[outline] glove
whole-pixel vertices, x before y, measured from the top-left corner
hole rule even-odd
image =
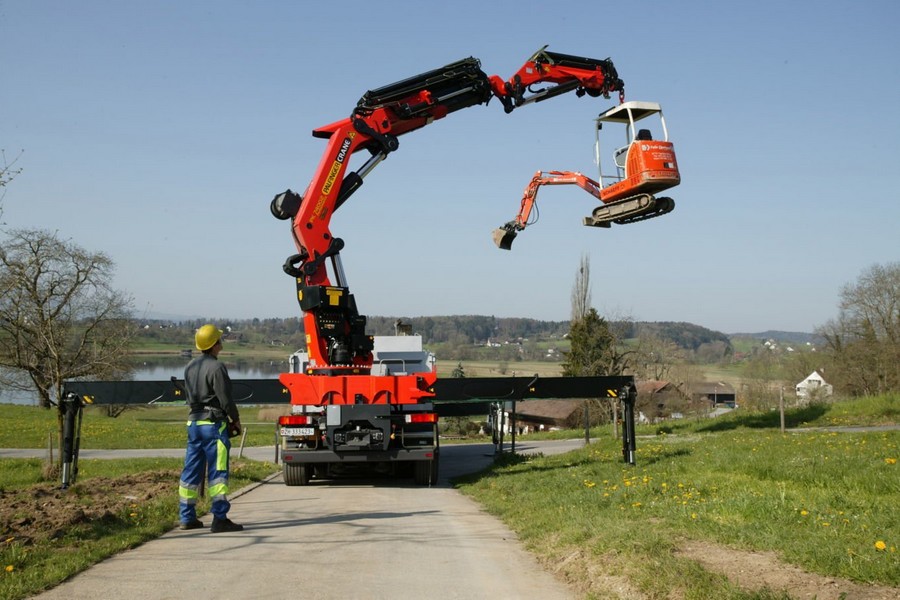
[[[241,425],[239,421],[233,421],[229,423],[228,432],[229,438],[233,438],[238,436],[242,433],[242,429]]]

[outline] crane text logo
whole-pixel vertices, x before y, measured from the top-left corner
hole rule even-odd
[[[329,195],[333,187],[338,174],[346,158],[348,152],[351,146],[352,139],[356,134],[351,134],[343,140],[340,149],[330,169],[324,185],[321,192],[325,195]]]

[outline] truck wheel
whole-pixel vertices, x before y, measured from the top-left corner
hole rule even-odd
[[[288,486],[304,486],[308,484],[310,480],[310,468],[304,464],[297,464],[283,463],[283,475],[284,483]]]
[[[438,475],[438,460],[436,456],[433,460],[417,461],[414,464],[414,481],[416,485],[433,485],[437,483]]]

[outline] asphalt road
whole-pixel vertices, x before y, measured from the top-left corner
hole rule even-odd
[[[245,525],[244,532],[212,534],[207,531],[211,516],[205,516],[206,529],[183,532],[176,529],[137,548],[116,555],[36,598],[42,599],[93,600],[124,597],[130,600],[266,598],[305,597],[325,600],[421,598],[435,599],[532,598],[551,600],[575,597],[565,585],[543,570],[501,522],[483,512],[480,507],[449,486],[447,479],[483,468],[494,458],[492,445],[446,445],[442,448],[440,481],[433,488],[419,487],[400,481],[351,479],[313,483],[303,487],[286,487],[279,476],[232,495],[231,519]],[[517,443],[517,452],[555,454],[583,445],[582,440],[559,442]],[[114,452],[117,457],[140,455],[183,455],[183,450]],[[273,461],[273,448],[245,449],[244,456]],[[80,458],[108,457],[100,451],[83,450]],[[0,457],[12,457],[23,451],[0,450]]]

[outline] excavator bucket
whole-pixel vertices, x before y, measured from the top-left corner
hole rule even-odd
[[[494,230],[492,236],[495,244],[501,249],[510,250],[513,242],[518,233],[514,230],[510,230],[502,227]]]

